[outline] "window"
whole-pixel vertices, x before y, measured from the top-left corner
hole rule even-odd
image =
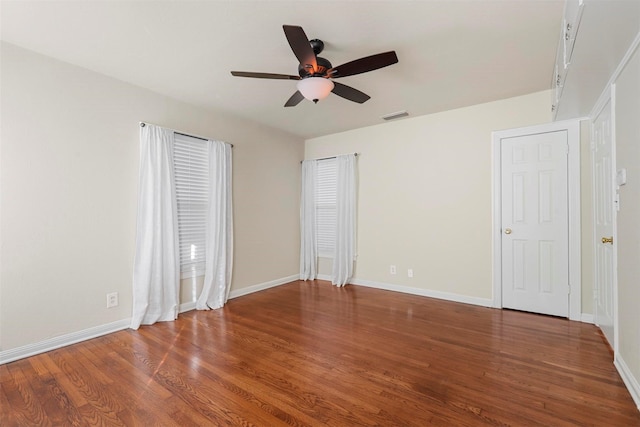
[[[205,265],[205,250],[206,222],[208,206],[209,173],[208,169],[208,148],[206,143],[199,139],[182,135],[176,133],[174,143],[174,169],[176,189],[178,225],[181,277],[183,278],[204,275]]]
[[[316,233],[318,253],[319,256],[333,258],[334,254],[336,233],[336,203],[337,181],[337,175],[336,158],[331,159],[321,160],[317,161],[317,175],[315,192],[316,220]]]

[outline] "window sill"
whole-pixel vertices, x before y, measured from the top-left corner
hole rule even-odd
[[[180,277],[181,280],[186,279],[203,276],[205,275],[205,273],[204,269],[202,270],[197,270],[181,272]]]

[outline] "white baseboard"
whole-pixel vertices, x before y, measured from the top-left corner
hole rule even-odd
[[[129,328],[131,321],[129,318],[114,322],[63,335],[35,343],[0,352],[0,364],[8,363],[17,360],[73,344]]]
[[[179,307],[179,313],[183,313],[188,311],[195,310],[196,308],[196,302],[194,301],[190,302],[188,302],[180,304]]]
[[[619,354],[614,357],[614,364],[637,407],[640,411],[640,385],[620,355]]]
[[[595,324],[594,314],[590,314],[582,313],[581,316],[580,321],[584,323],[586,323]]]
[[[294,281],[299,279],[299,275],[290,276],[250,286],[235,290],[230,290],[229,299],[231,299],[250,294],[256,292],[264,290]],[[182,313],[196,309],[196,302],[193,301],[180,304],[179,313]]]
[[[87,340],[129,328],[132,319],[126,318],[118,321],[49,339],[35,343],[0,352],[0,365],[28,357]],[[231,291],[229,298],[235,298],[294,281],[299,279],[298,275],[290,276]],[[188,302],[179,305],[179,312],[181,313],[195,309],[195,302]]]
[[[257,292],[288,283],[299,280],[299,274],[290,276],[258,284],[251,286],[238,289],[230,291],[229,299],[231,299]]]
[[[486,307],[492,307],[493,303],[492,299],[481,298],[468,296],[445,292],[404,286],[386,283],[372,281],[361,279],[354,279],[349,283],[356,285],[410,294],[450,301]]]
[[[487,307],[494,308],[493,300],[450,293],[419,288],[408,287],[399,285],[354,278],[350,283],[356,285],[416,295],[462,303]],[[592,314],[582,313],[580,319],[581,322],[594,324],[594,317]],[[317,275],[319,280],[331,281],[331,275]]]
[[[127,318],[118,321],[49,339],[35,343],[0,352],[0,365],[17,360],[104,335],[129,328],[131,320]],[[492,307],[492,300],[438,291],[429,290],[361,279],[354,279],[350,284],[428,297],[455,302],[487,307]],[[229,298],[232,299],[295,281],[299,279],[298,274],[231,291]],[[625,375],[621,372],[624,382],[633,381],[637,391],[632,393],[637,404],[640,402],[637,398],[640,394],[640,388],[634,378],[627,373],[629,380],[625,379]],[[188,302],[180,305],[179,312],[181,313],[195,309],[195,302]],[[581,322],[593,323],[593,315],[587,314],[582,314]],[[331,277],[327,275],[319,275],[317,279],[331,281]],[[626,365],[622,363],[627,372]],[[618,368],[620,372],[624,368]]]

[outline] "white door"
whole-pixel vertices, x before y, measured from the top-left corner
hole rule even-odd
[[[568,204],[568,131],[559,130],[505,138],[501,139],[502,260],[502,306],[507,308],[565,317],[569,316],[569,227]]]
[[[593,123],[592,133],[593,149],[594,197],[595,254],[595,322],[602,330],[610,345],[614,348],[614,287],[615,261],[613,235],[615,216],[615,207],[613,183],[612,133],[611,124],[611,106],[608,102],[601,112]]]

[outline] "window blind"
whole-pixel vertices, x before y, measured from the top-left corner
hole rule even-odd
[[[174,147],[174,170],[176,189],[180,260],[182,277],[189,277],[204,274],[205,262],[205,244],[209,181],[208,148],[207,143],[196,138],[175,134]]]
[[[325,257],[333,257],[334,253],[336,233],[336,209],[337,175],[336,158],[321,160],[317,162],[316,196],[316,231],[318,255]]]

